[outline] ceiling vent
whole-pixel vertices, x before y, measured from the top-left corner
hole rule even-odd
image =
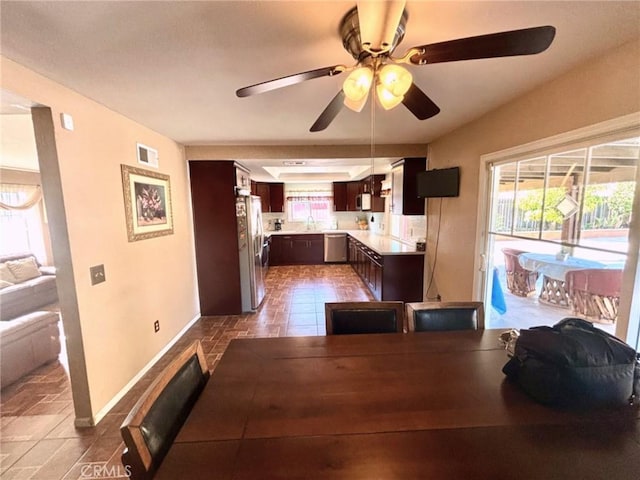
[[[282,161],[283,165],[288,166],[303,166],[307,163],[305,161],[299,160],[290,160],[286,161]]]

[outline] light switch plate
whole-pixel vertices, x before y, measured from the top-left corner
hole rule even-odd
[[[103,282],[106,280],[104,266],[103,264],[99,265],[90,267],[91,285],[95,285]]]
[[[71,131],[75,130],[74,129],[73,117],[69,114],[65,113],[61,113],[60,115],[62,127],[67,130]]]

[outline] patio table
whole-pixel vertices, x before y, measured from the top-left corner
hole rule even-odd
[[[560,259],[551,254],[531,253],[523,253],[518,256],[518,261],[520,265],[528,270],[539,272],[543,274],[543,282],[539,298],[540,301],[556,306],[569,308],[569,293],[566,286],[565,276],[568,271],[577,270],[599,268],[607,268],[606,264],[596,261],[579,258],[570,256],[565,259]]]

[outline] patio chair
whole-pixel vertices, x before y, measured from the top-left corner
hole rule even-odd
[[[133,480],[150,480],[162,461],[208,380],[210,375],[200,342],[196,341],[188,349],[184,351],[165,368],[143,394],[123,423],[120,429],[126,448],[121,457],[122,462]]]
[[[518,255],[527,252],[515,249],[504,248],[502,249],[505,259],[505,270],[508,290],[512,293],[518,296],[524,297],[528,296],[536,291],[536,282],[538,278],[538,272],[525,269],[519,264]]]
[[[574,314],[599,323],[614,323],[617,319],[623,271],[622,269],[585,269],[566,272],[566,278],[571,306]]]
[[[406,303],[406,309],[407,323],[409,332],[441,331],[462,330],[475,330],[484,328],[484,307],[482,302],[420,302],[418,303]]]
[[[404,303],[400,301],[372,301],[368,302],[343,302],[325,303],[326,335],[346,334],[385,333],[402,333],[404,329]]]

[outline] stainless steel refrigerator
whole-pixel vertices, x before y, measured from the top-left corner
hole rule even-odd
[[[243,313],[256,310],[264,299],[265,293],[264,277],[266,273],[263,265],[262,258],[264,235],[263,229],[260,196],[238,196],[236,200],[236,213],[238,228],[238,243],[240,262],[241,297]]]

